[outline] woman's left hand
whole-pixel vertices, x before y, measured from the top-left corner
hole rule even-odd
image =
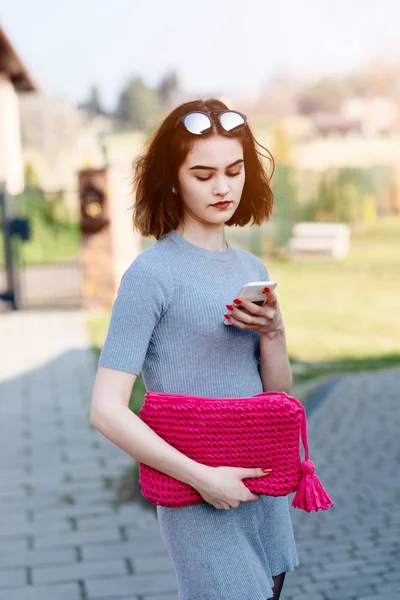
[[[251,301],[235,298],[232,305],[226,305],[229,312],[225,316],[231,324],[241,329],[252,329],[269,338],[273,338],[284,329],[283,322],[276,294],[273,290],[263,292],[266,294],[267,302],[263,306],[259,306]],[[244,307],[240,310],[238,306]]]

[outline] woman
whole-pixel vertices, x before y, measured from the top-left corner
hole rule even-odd
[[[266,475],[261,468],[208,467],[190,459],[167,443],[129,410],[128,404],[133,384],[142,370],[146,390],[211,397],[244,397],[270,390],[291,391],[292,378],[287,352],[284,327],[276,294],[266,289],[267,304],[262,307],[236,297],[244,283],[257,280],[268,281],[268,273],[262,261],[251,253],[228,244],[225,239],[225,226],[261,223],[269,219],[273,203],[273,194],[245,115],[228,109],[222,102],[213,99],[188,102],[175,109],[163,122],[137,161],[134,173],[136,196],[133,213],[133,224],[143,236],[154,236],[157,241],[133,260],[121,279],[99,365],[93,392],[91,424],[115,444],[138,460],[193,486],[203,496],[204,503],[176,508],[157,506],[157,516],[162,536],[175,567],[179,590],[179,600],[263,600],[279,598],[285,575],[299,565],[287,498],[253,494],[241,480],[246,477]]]

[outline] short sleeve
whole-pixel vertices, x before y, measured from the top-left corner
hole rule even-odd
[[[132,373],[137,375],[141,372],[151,337],[154,329],[169,305],[172,294],[172,284],[168,268],[159,258],[148,250],[137,257],[131,264],[122,276],[114,303],[112,307],[110,321],[105,341],[99,358],[98,365]]]

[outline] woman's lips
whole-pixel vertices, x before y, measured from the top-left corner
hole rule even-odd
[[[225,201],[227,202],[220,202],[212,204],[211,206],[218,208],[226,208],[232,203],[229,201]]]

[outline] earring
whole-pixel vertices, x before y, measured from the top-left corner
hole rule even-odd
[[[172,187],[172,191],[176,196],[177,192],[177,191],[175,187]]]

